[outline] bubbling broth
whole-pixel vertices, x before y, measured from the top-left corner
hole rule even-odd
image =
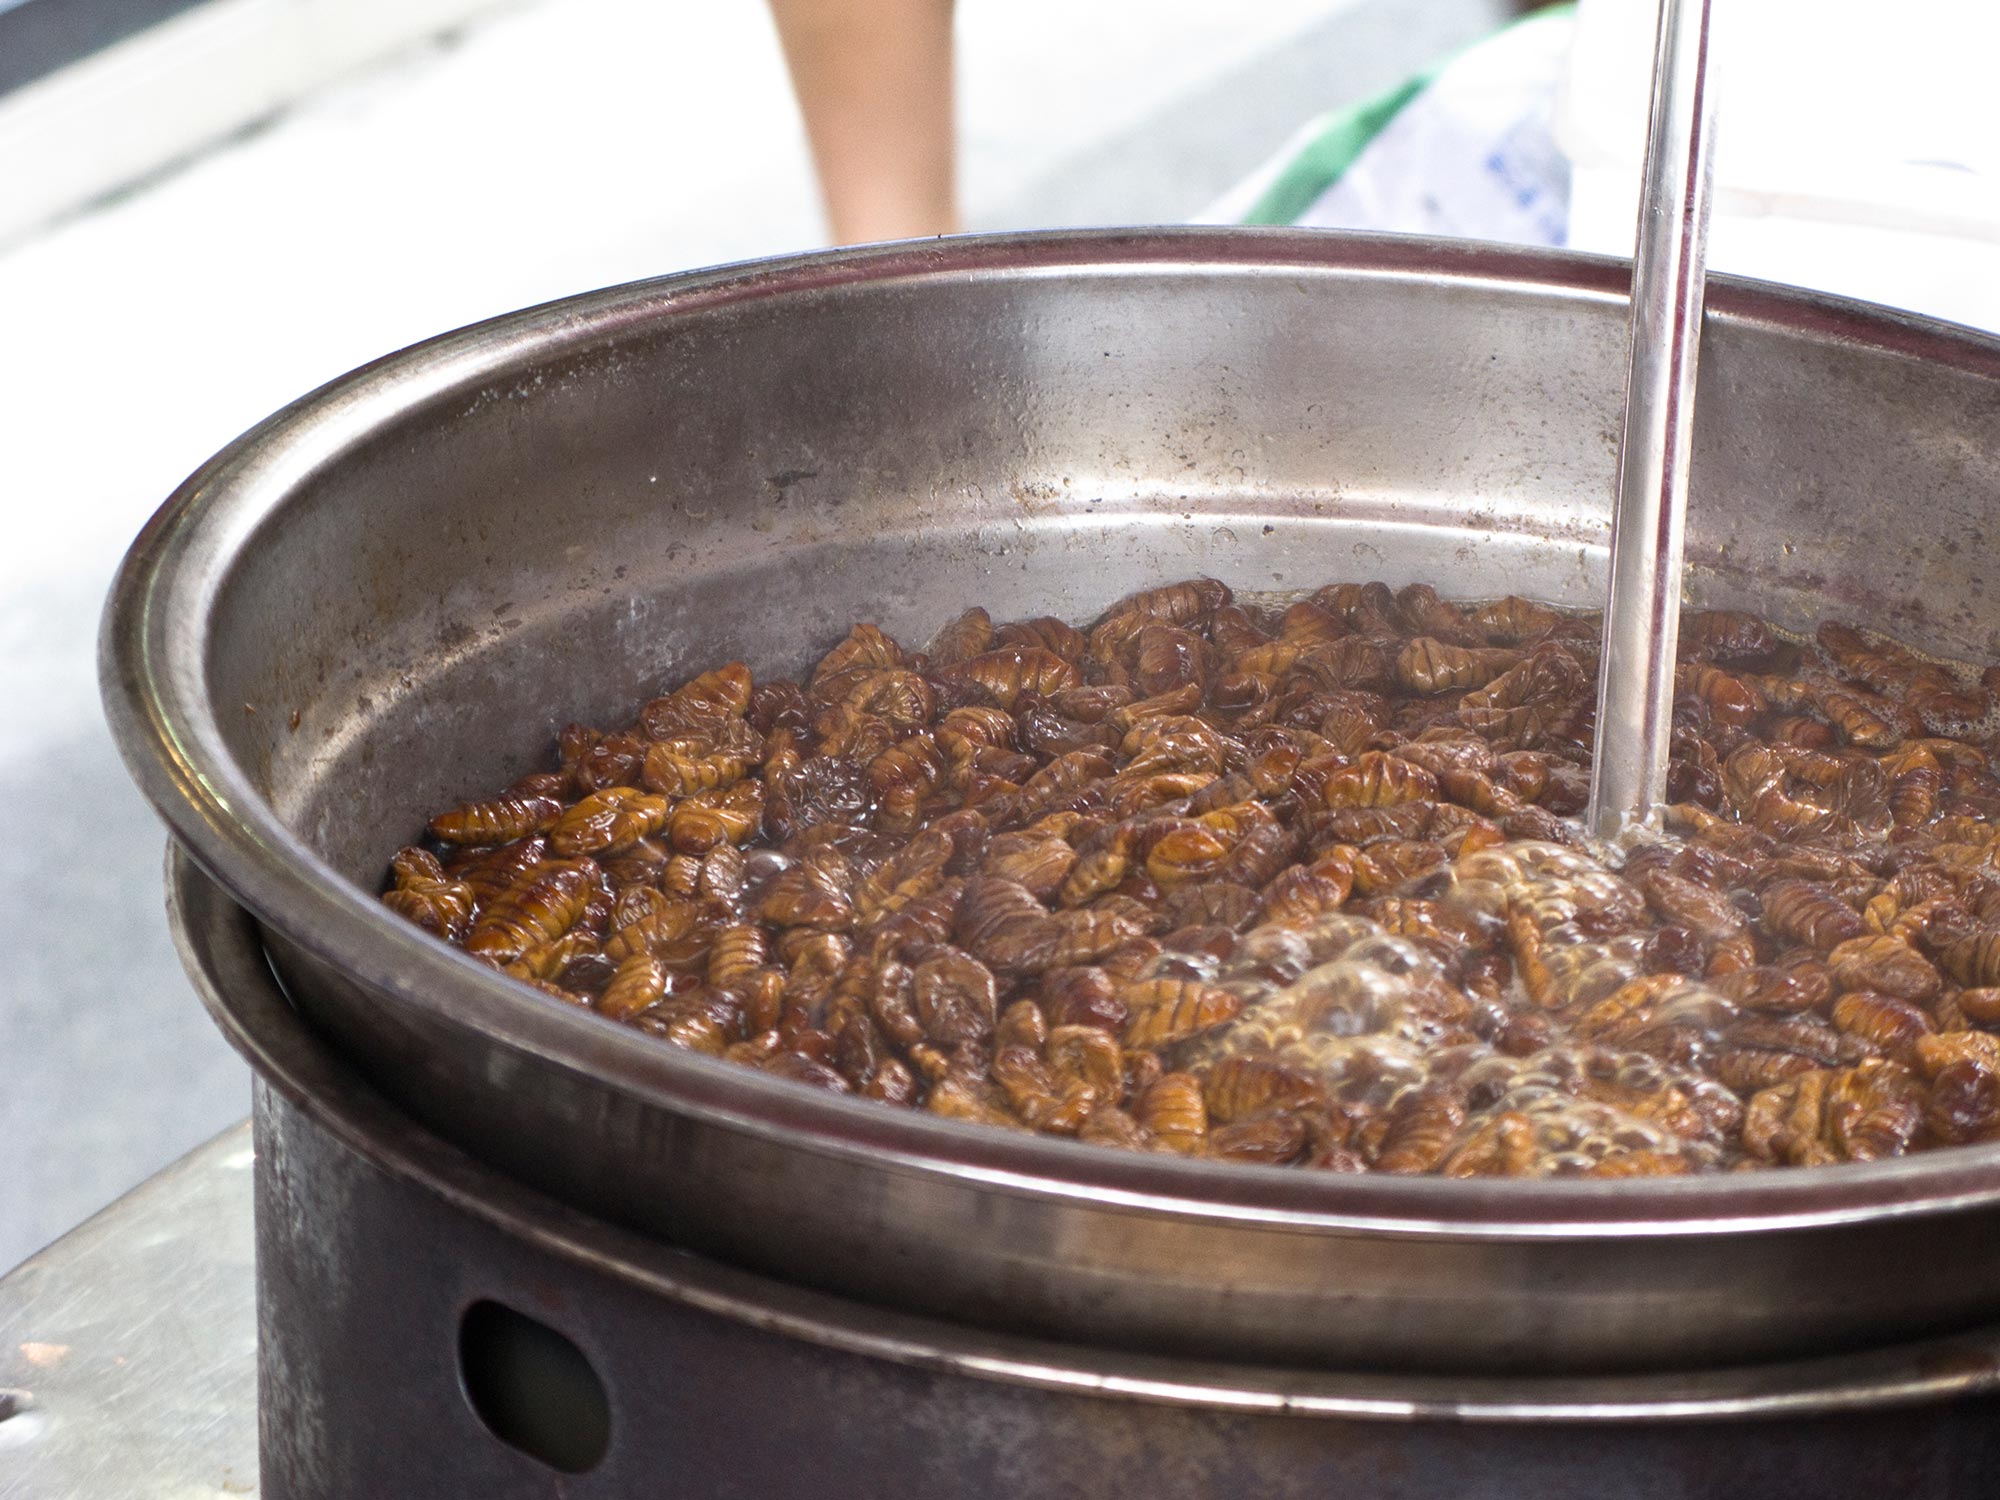
[[[1623,853],[1579,833],[1592,745],[1600,620],[1518,598],[1454,605],[1428,586],[1335,583],[1289,603],[1244,599],[1206,578],[1133,594],[1084,629],[1049,617],[999,624],[974,607],[915,652],[861,623],[801,682],[755,682],[740,663],[714,668],[641,707],[629,727],[564,729],[553,768],[440,814],[392,863],[391,909],[541,992],[685,1048],[884,1105],[1113,1146],[1319,1170],[1485,1176],[1632,1177],[1869,1160],[2000,1137],[2000,780],[1989,761],[2000,671],[1941,661],[1835,623],[1802,641],[1742,612],[1698,611],[1683,618],[1664,836]]]

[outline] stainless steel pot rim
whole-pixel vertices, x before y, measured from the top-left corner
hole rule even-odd
[[[824,1094],[670,1047],[595,1015],[553,1005],[399,921],[319,859],[288,829],[231,757],[203,687],[209,607],[237,549],[296,488],[410,406],[498,388],[527,353],[573,357],[639,330],[720,306],[807,290],[969,276],[1331,272],[1502,283],[1595,300],[1622,299],[1630,266],[1618,260],[1409,237],[1266,230],[1167,229],[980,236],[896,244],[675,275],[586,294],[444,334],[334,380],[241,436],[185,482],[147,524],[124,563],[110,595],[99,645],[107,713],[132,772],[197,859],[253,912],[312,954],[420,1010],[449,1010],[519,1052],[602,1079],[629,1096],[818,1151],[977,1181],[1001,1190],[1304,1230],[1349,1229],[1427,1236],[1562,1239],[1734,1233],[1953,1211],[2000,1200],[2000,1144],[1879,1163],[1665,1181],[1483,1183],[1313,1174],[1131,1154],[971,1127]],[[1709,295],[1709,316],[1789,326],[2000,377],[2000,338],[1825,296],[1719,277]]]
[[[2000,1329],[1989,1327],[1853,1353],[1715,1370],[1584,1376],[1390,1374],[1270,1367],[1079,1346],[963,1326],[793,1286],[666,1246],[563,1205],[498,1174],[417,1126],[310,1035],[264,964],[249,916],[176,845],[169,848],[166,883],[174,938],[210,1012],[261,1079],[382,1172],[416,1184],[511,1235],[648,1291],[769,1332],[896,1363],[951,1370],[1007,1383],[1210,1409],[1388,1420],[1451,1419],[1476,1423],[1678,1421],[1799,1416],[1964,1398],[2000,1387]]]

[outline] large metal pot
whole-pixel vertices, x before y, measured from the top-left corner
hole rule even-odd
[[[540,764],[561,720],[612,721],[664,683],[734,655],[761,672],[799,669],[858,617],[916,641],[968,602],[1085,617],[1128,589],[1202,571],[1252,591],[1363,577],[1588,603],[1600,592],[1628,273],[1618,263],[1408,239],[1186,230],[942,241],[674,277],[574,298],[447,336],[341,379],[250,432],[190,479],[140,536],[112,594],[103,643],[108,712],[133,770],[182,841],[261,921],[294,999],[380,1087],[431,1127],[526,1180],[605,1215],[796,1281],[959,1318],[1143,1348],[1345,1366],[1591,1368],[1725,1361],[1915,1333],[2000,1309],[2000,1147],[1874,1165],[1660,1183],[1473,1183],[1335,1177],[1149,1158],[991,1132],[830,1097],[699,1057],[533,995],[392,919],[372,898],[385,859],[429,810]],[[1710,290],[1689,541],[1693,594],[1800,625],[1836,613],[1964,657],[1995,655],[2000,614],[1984,600],[1987,521],[2000,490],[2000,343],[1950,327],[1725,278]]]

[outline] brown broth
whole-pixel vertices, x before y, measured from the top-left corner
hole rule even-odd
[[[1832,624],[1805,642],[1748,615],[1705,611],[1684,619],[1665,838],[1624,853],[1589,844],[1576,829],[1592,745],[1598,620],[1515,599],[1451,605],[1426,587],[1335,584],[1288,603],[1239,600],[1205,579],[1121,600],[1087,630],[1046,619],[999,625],[972,609],[916,653],[861,624],[801,683],[758,683],[734,663],[644,705],[624,730],[565,729],[552,769],[431,821],[432,846],[399,854],[385,902],[556,1000],[594,1009],[672,1044],[899,1107],[1114,1145],[1326,1170],[1483,1175],[1658,1175],[1873,1159],[2000,1136],[2000,781],[1989,763],[1996,677]]]

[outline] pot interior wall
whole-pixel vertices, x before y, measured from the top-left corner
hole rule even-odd
[[[1291,265],[1224,278],[1198,267],[1077,266],[1026,279],[918,275],[678,303],[640,288],[609,295],[542,345],[451,385],[305,472],[220,588],[208,668],[215,702],[244,705],[231,748],[295,829],[342,874],[373,886],[387,852],[416,834],[421,815],[543,763],[561,722],[625,723],[635,703],[703,667],[740,656],[761,673],[801,669],[859,618],[914,646],[972,601],[1009,613],[1088,617],[1131,588],[1203,572],[1246,592],[1308,589],[1338,579],[1426,580],[1461,598],[1516,592],[1579,606],[1599,602],[1624,346],[1622,303],[1600,291]],[[1833,611],[1972,657],[2000,650],[1979,562],[2000,452],[1993,383],[1976,374],[1736,311],[1719,288],[1704,356],[1690,547],[1692,599],[1755,608],[1795,626]]]

